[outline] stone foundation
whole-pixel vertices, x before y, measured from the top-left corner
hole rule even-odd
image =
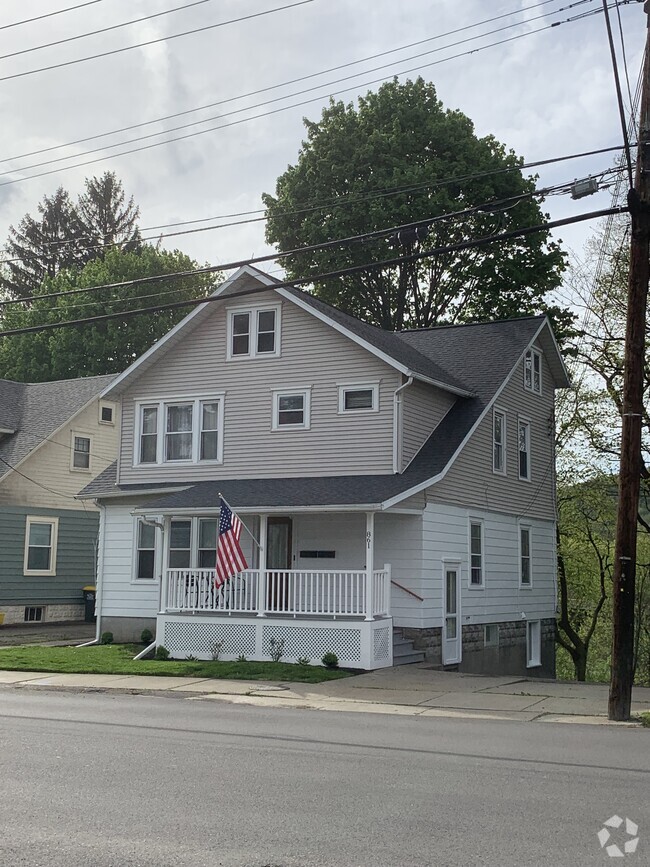
[[[43,615],[41,620],[36,622],[48,622],[52,623],[84,620],[85,613],[83,603],[77,604],[55,604],[8,606],[0,605],[0,614],[4,614],[4,625],[18,625],[33,621],[25,621],[25,608],[39,607],[43,609]]]

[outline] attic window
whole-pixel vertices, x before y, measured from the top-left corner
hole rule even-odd
[[[531,349],[526,352],[524,363],[524,388],[537,394],[541,394],[542,390],[542,372],[541,353],[537,350]]]
[[[100,423],[107,424],[114,424],[114,408],[111,404],[101,403],[100,406],[100,415],[99,419]]]
[[[230,310],[228,314],[228,359],[234,359],[255,358],[265,356],[278,356],[280,352],[279,342],[280,320],[280,305]]]

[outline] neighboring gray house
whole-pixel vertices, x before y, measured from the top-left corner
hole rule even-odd
[[[569,381],[548,321],[543,317],[389,334],[343,313],[294,288],[279,287],[271,277],[246,266],[229,280],[104,390],[102,398],[122,404],[120,458],[79,495],[97,501],[102,511],[99,562],[98,630],[113,630],[116,639],[133,639],[147,625],[175,657],[209,657],[216,641],[221,643],[221,658],[268,658],[271,639],[284,640],[284,660],[306,657],[317,663],[325,651],[334,651],[344,665],[366,669],[389,665],[398,660],[413,642],[433,662],[467,670],[554,675],[555,579],[554,392]],[[258,544],[243,534],[249,567],[218,593],[214,586],[216,532],[220,492],[240,516]]]
[[[99,511],[92,505],[81,502],[74,497],[85,484],[114,461],[117,454],[119,423],[119,407],[115,402],[100,400],[99,395],[115,376],[100,376],[45,383],[29,384],[0,380],[0,572],[0,622],[11,623],[83,619],[83,585],[94,585]]]

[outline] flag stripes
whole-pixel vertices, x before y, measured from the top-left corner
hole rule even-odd
[[[233,513],[222,497],[220,503],[220,515],[217,542],[216,570],[215,583],[217,588],[221,588],[224,584],[238,573],[246,569],[248,565],[239,542],[243,525],[237,515]]]

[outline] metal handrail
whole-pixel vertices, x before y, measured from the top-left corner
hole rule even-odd
[[[411,596],[422,602],[424,601],[424,598],[420,596],[411,590],[396,581],[391,578],[391,583]]]

